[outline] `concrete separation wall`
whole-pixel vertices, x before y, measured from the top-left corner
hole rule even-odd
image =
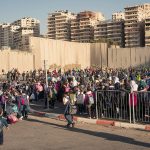
[[[51,66],[52,64],[56,64],[61,66],[62,67],[63,67],[69,64],[74,64],[81,65],[81,68],[84,68],[89,67],[94,64],[96,64],[100,66],[107,66],[107,45],[104,43],[97,43],[93,44],[87,43],[67,42],[67,41],[54,40],[42,38],[36,38],[34,37],[30,39],[30,40],[32,52],[34,53],[35,57],[35,68],[39,68],[42,67],[43,69],[43,63],[44,59],[47,60],[47,66]]]
[[[0,49],[0,72],[1,74],[1,70],[4,69],[6,73],[9,69],[10,70],[14,68],[18,68],[18,69],[20,72],[25,71],[33,70],[34,66],[32,65],[34,64],[33,61],[33,54],[28,52],[24,52],[15,50],[5,50],[1,51]]]
[[[142,47],[144,48],[138,47],[140,48],[116,48],[118,49],[112,48],[108,49],[108,67],[115,68],[120,68],[120,67],[124,68],[133,67],[142,66],[146,66],[150,65],[150,47]]]
[[[106,67],[117,68],[123,68],[134,67],[144,65],[148,66],[149,64],[150,66],[150,47],[140,48],[107,48],[107,44],[105,43],[82,43],[62,41],[36,37],[31,37],[30,42],[30,52],[21,51],[13,50],[6,50],[0,51],[0,75],[3,68],[6,71],[10,70],[13,68],[18,68],[20,72],[30,70],[42,68],[44,68],[44,60],[48,60],[46,61],[46,65],[49,69],[49,67],[55,64],[58,66],[65,68],[70,68],[79,67],[84,68],[92,66]]]

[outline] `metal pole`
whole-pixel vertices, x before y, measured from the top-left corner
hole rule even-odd
[[[132,122],[131,117],[131,104],[130,93],[129,94],[129,113],[130,117],[129,115],[130,123]]]
[[[132,94],[132,98],[133,104],[132,102],[133,108],[133,122],[135,125],[135,115],[134,102],[134,91]]]
[[[96,90],[96,117],[98,120],[98,113],[97,100],[97,96],[98,92]]]
[[[45,80],[46,86],[46,91],[48,88],[48,82],[47,73],[46,60],[44,60],[44,66],[45,74],[45,78],[46,82]],[[49,109],[49,101],[47,95],[47,90],[46,92],[47,104],[47,109]]]

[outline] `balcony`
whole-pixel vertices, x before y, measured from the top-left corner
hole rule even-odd
[[[112,25],[107,25],[107,29],[110,28],[118,28],[122,27],[122,24],[114,24]]]
[[[127,26],[125,27],[125,31],[129,31],[134,30],[132,31],[138,30],[138,32],[140,28],[138,27],[140,26],[136,26],[132,25],[134,26]]]
[[[76,31],[76,32],[81,30],[78,28],[71,28],[71,31]]]
[[[134,8],[136,7],[132,8],[125,8],[125,14],[128,13],[134,12],[134,13],[138,12],[138,8]]]
[[[124,25],[126,26],[133,25],[139,25],[137,21],[133,21],[129,22],[130,21],[126,22],[125,23]]]
[[[106,30],[108,31],[106,32],[122,32],[123,31],[122,28],[110,28]]]
[[[114,32],[107,32],[108,37],[109,36],[113,35],[114,36],[120,36],[121,38],[121,32],[116,32],[118,33]]]
[[[126,21],[137,21],[139,19],[136,17],[132,17],[130,18],[126,18]]]

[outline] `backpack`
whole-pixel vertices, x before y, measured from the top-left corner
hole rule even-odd
[[[25,105],[25,99],[23,98],[21,98],[21,105]]]
[[[84,95],[83,94],[79,94],[77,97],[77,104],[84,104]]]
[[[15,115],[11,114],[7,116],[7,120],[8,120],[10,124],[15,123],[19,120],[18,119]]]
[[[77,113],[77,109],[76,105],[71,105],[71,103],[69,107],[70,107],[69,110],[69,114],[73,115]]]
[[[88,101],[90,105],[94,104],[94,100],[93,95],[88,95]]]

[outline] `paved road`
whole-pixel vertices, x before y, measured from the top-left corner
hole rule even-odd
[[[5,143],[3,147],[0,147],[0,150],[57,150],[112,150],[150,150],[150,132],[141,131],[128,129],[123,129],[112,127],[107,127],[88,124],[83,124],[81,123],[76,125],[76,128],[72,129],[68,129],[63,126],[67,123],[62,121],[46,118],[37,117],[33,116],[30,116],[30,119],[26,121],[24,120],[14,125],[10,126],[9,131],[5,131]]]

